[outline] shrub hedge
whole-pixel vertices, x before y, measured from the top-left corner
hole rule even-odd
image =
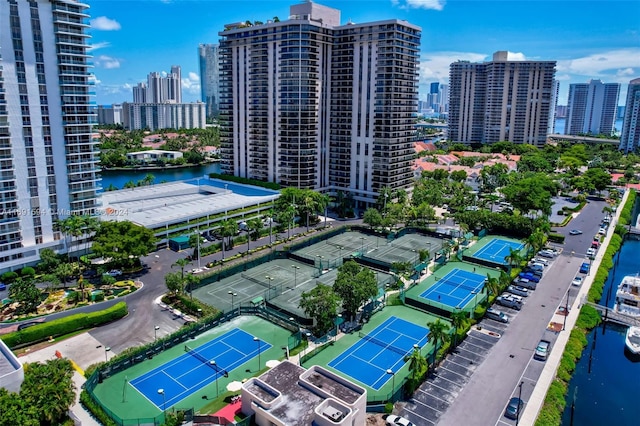
[[[120,302],[109,308],[98,312],[77,314],[43,323],[21,330],[0,336],[1,339],[12,349],[43,341],[51,337],[56,337],[68,334],[80,330],[92,328],[124,317],[128,312],[127,306],[125,302]]]
[[[87,391],[83,389],[80,394],[80,402],[102,425],[107,426],[117,426],[117,423],[113,421],[100,405],[95,403],[90,396]]]

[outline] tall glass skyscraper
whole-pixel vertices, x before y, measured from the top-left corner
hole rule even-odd
[[[620,88],[620,84],[616,83],[604,83],[599,80],[592,80],[588,83],[571,84],[569,90],[567,111],[568,115],[564,134],[573,135],[588,134],[595,135],[604,134],[609,136],[613,133],[615,124]]]
[[[200,44],[198,48],[200,69],[201,89],[201,101],[206,104],[206,114],[207,118],[211,118],[217,116],[219,112],[219,48],[217,44]]]
[[[626,153],[636,151],[640,146],[640,78],[631,80],[628,87],[623,124],[621,135],[620,149],[626,152]]]
[[[97,142],[92,135],[92,124],[96,121],[91,99],[93,95],[87,29],[88,5],[71,0],[7,0],[0,3],[0,272],[19,267],[39,259],[39,251],[47,247],[61,252],[65,251],[64,239],[55,228],[55,221],[76,214],[94,214],[99,204],[97,193],[100,181],[98,162]]]

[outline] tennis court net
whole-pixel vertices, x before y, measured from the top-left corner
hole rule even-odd
[[[185,352],[189,353],[189,354],[208,366],[218,373],[224,375],[224,377],[228,377],[228,373],[225,369],[220,368],[214,363],[210,360],[207,359],[201,355],[196,351],[185,345],[184,348]]]
[[[444,284],[454,287],[458,287],[471,291],[477,291],[482,288],[482,283],[478,283],[474,286],[470,286],[462,283],[456,282],[455,280],[447,279],[441,279],[436,282]]]
[[[408,350],[399,348],[391,345],[387,342],[385,342],[363,332],[359,332],[359,337],[365,340],[373,343],[385,348],[393,351],[403,356],[405,356],[411,352],[412,348]]]
[[[272,287],[270,283],[266,283],[262,281],[243,273],[241,273],[240,276],[250,281],[260,285],[266,288],[271,289]]]

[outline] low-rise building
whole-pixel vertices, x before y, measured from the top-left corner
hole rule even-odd
[[[306,369],[288,361],[284,361],[256,378],[249,379],[242,387],[242,413],[248,416],[254,415],[255,424],[259,426],[306,426],[310,425],[327,426],[366,425],[366,403],[367,397],[365,389],[330,371],[318,366]]]
[[[183,153],[178,151],[172,151],[160,150],[152,149],[154,150],[149,150],[134,152],[127,153],[127,159],[130,160],[139,161],[144,163],[148,163],[157,161],[161,159],[168,160],[175,160],[183,157]]]
[[[22,383],[24,379],[24,372],[22,364],[18,359],[2,340],[0,340],[0,388],[4,388],[11,392],[19,392]]]

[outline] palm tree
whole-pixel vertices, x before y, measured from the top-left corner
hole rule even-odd
[[[519,252],[519,250],[513,249],[511,246],[509,249],[509,253],[505,258],[505,259],[508,263],[509,267],[509,272],[513,266],[517,266],[522,262],[522,258]]]
[[[422,371],[426,371],[428,368],[428,363],[425,357],[421,354],[419,349],[415,348],[411,354],[405,356],[403,361],[409,363],[408,369],[410,376],[413,381],[416,381]]]
[[[302,200],[300,202],[299,206],[306,214],[306,223],[307,233],[309,230],[309,219],[311,212],[315,212],[317,203],[316,202],[313,195],[313,191],[307,190],[303,196]]]
[[[458,332],[464,325],[466,321],[467,316],[466,312],[461,310],[451,314],[451,319],[452,325],[454,329],[454,349],[457,345],[457,340]]]
[[[82,232],[85,239],[85,256],[87,256],[89,251],[90,236],[97,232],[100,226],[100,222],[97,217],[93,216],[85,215],[81,217],[83,222]]]
[[[250,248],[249,244],[252,236],[254,240],[257,240],[260,234],[260,230],[264,227],[262,220],[258,217],[251,219],[247,221],[247,253],[249,252]]]
[[[171,266],[172,268],[175,266],[179,266],[181,270],[181,283],[180,281],[181,289],[181,293],[185,294],[184,293],[184,287],[185,279],[184,272],[185,268],[191,261],[185,258],[180,258],[175,261]]]
[[[227,219],[222,222],[220,226],[220,233],[222,237],[222,259],[226,258],[225,257],[225,249],[229,243],[228,238],[236,234],[238,229],[238,225],[234,220]]]
[[[74,237],[78,237],[82,235],[83,221],[81,216],[76,215],[72,215],[64,219],[60,219],[56,220],[56,226],[59,231],[64,235],[67,247],[67,252],[68,260],[71,261],[71,242]]]
[[[499,293],[500,289],[500,283],[498,279],[487,274],[487,279],[485,282],[485,287],[490,294],[496,295]]]
[[[433,359],[432,363],[434,362],[437,354],[438,348],[438,342],[442,342],[443,344],[451,338],[448,333],[449,327],[441,319],[437,319],[435,322],[431,322],[427,323],[427,327],[429,328],[430,332],[429,334],[434,341],[434,345]]]

